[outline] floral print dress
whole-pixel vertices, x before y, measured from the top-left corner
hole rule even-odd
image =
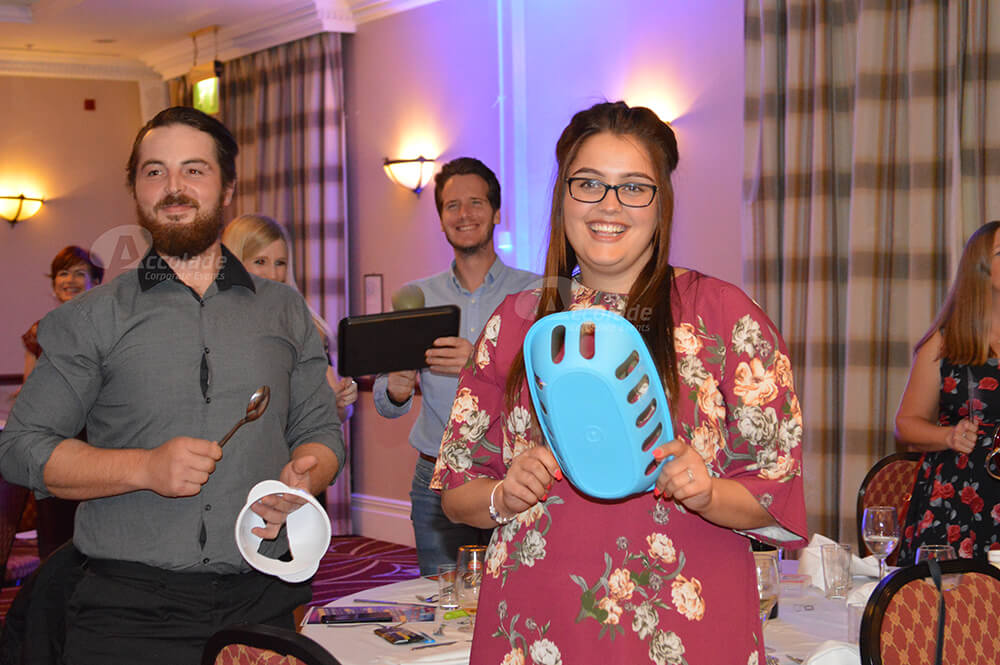
[[[939,425],[950,426],[971,415],[980,421],[976,447],[969,455],[949,450],[925,453],[918,471],[904,525],[898,560],[900,566],[914,563],[917,548],[922,544],[951,544],[961,558],[986,558],[986,552],[1000,540],[1000,481],[986,473],[986,457],[992,449],[994,429],[1000,421],[1000,360],[991,357],[986,364],[978,366],[953,365],[943,358],[940,365],[941,387],[939,403]]]
[[[764,663],[753,560],[747,536],[715,525],[669,501],[656,499],[651,492],[616,501],[595,500],[577,491],[567,479],[554,484],[545,499],[495,531],[488,551],[471,658],[472,665],[574,665],[587,663],[753,665]],[[801,414],[783,341],[765,314],[738,287],[688,270],[676,277],[674,301],[675,339],[681,387],[672,407],[677,437],[697,449],[713,475],[738,481],[773,515],[778,525],[756,530],[751,536],[787,547],[803,546],[806,532],[801,463]],[[507,373],[532,322],[539,292],[509,295],[486,325],[468,367],[462,372],[449,426],[445,431],[431,488],[452,488],[479,477],[502,479],[514,456],[542,442],[525,386],[514,409],[506,409],[503,396]],[[575,283],[571,309],[601,308],[623,313],[626,296],[598,292]]]

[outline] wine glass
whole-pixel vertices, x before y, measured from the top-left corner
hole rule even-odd
[[[780,585],[780,578],[777,559],[773,554],[765,552],[754,552],[759,603],[760,621],[764,624],[778,600]]]
[[[862,521],[862,534],[866,545],[879,562],[879,580],[883,579],[885,575],[885,559],[892,553],[899,541],[900,533],[896,509],[892,506],[873,506],[865,508]]]
[[[918,547],[916,554],[916,563],[918,563],[929,560],[943,561],[956,559],[956,552],[952,546],[945,544],[926,544]]]
[[[480,590],[485,563],[486,546],[466,545],[459,548],[457,562],[456,590],[459,605],[466,613],[470,619],[469,625],[458,628],[463,632],[470,632],[474,631],[475,615],[477,611]]]

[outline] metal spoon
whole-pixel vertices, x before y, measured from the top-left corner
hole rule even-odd
[[[269,386],[263,385],[252,394],[248,403],[245,417],[236,423],[233,427],[219,442],[220,447],[224,445],[235,433],[240,427],[247,423],[258,419],[266,410],[269,403],[270,393]]]

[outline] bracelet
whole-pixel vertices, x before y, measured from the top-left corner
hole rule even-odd
[[[501,480],[494,485],[491,491],[489,507],[489,514],[492,520],[496,522],[499,525],[504,525],[512,521],[516,518],[516,514],[506,517],[501,516],[495,505],[495,493],[498,487],[502,484],[503,480]]]

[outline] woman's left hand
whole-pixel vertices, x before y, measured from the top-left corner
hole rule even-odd
[[[654,493],[668,499],[673,498],[690,510],[701,513],[712,503],[714,482],[701,456],[695,449],[683,442],[676,439],[654,450],[654,457],[659,461],[673,454],[674,459],[664,465],[656,481]]]
[[[358,400],[358,387],[356,382],[348,376],[338,380],[334,386],[335,395],[338,408],[345,408]]]

